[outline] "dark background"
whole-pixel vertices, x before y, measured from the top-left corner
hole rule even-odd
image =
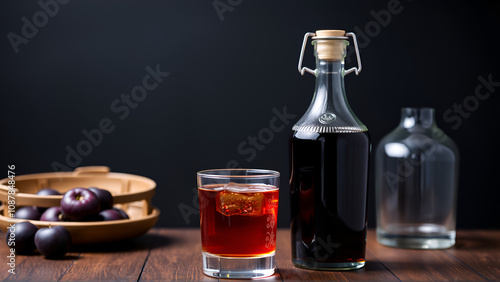
[[[107,165],[114,171],[143,175],[154,179],[158,184],[153,203],[162,209],[158,226],[199,226],[196,208],[196,172],[203,169],[222,168],[236,162],[242,167],[275,169],[282,172],[279,219],[279,226],[289,225],[288,166],[288,141],[292,126],[308,108],[314,89],[314,76],[307,74],[301,77],[297,70],[297,63],[304,33],[318,29],[341,29],[358,32],[363,69],[359,76],[352,74],[345,78],[348,99],[355,113],[369,128],[374,146],[398,124],[401,106],[435,106],[437,124],[460,146],[461,160],[458,205],[458,228],[500,228],[499,202],[497,118],[499,86],[492,87],[489,97],[479,100],[473,98],[480,77],[499,82],[499,5],[493,1],[259,1],[240,0],[200,1],[74,1],[50,6],[53,15],[42,16],[43,8],[35,1],[0,1],[0,8],[0,88],[1,164],[15,164],[17,174],[54,171],[54,161],[72,170],[75,166],[67,162],[68,147],[77,150],[78,144],[87,139],[81,131],[97,129],[102,119],[110,119],[115,130],[106,134],[87,156],[72,160],[79,165]],[[111,104],[123,94],[129,95],[134,87],[142,84],[146,66],[157,67],[170,75],[127,113],[113,109]],[[282,112],[284,107],[294,118],[249,160],[250,154],[238,153],[238,146],[268,127],[276,109]],[[36,20],[40,27],[19,45],[17,55],[8,37],[23,35],[24,17],[33,24]],[[452,121],[442,115],[465,102],[470,110],[458,121],[456,112]],[[372,175],[369,206],[369,226],[375,225],[373,179]],[[304,65],[314,69],[313,50],[309,44]],[[347,66],[356,65],[353,59]]]

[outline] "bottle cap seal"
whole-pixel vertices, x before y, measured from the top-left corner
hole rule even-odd
[[[315,39],[316,39],[324,37],[341,37],[338,39],[347,39],[347,37],[345,37],[345,31],[343,30],[317,30],[315,33],[315,37],[312,38]],[[336,38],[332,38],[330,39],[334,39]]]
[[[345,30],[317,30],[314,37],[311,38],[316,41],[316,50],[318,58],[322,60],[337,61],[342,59],[345,55],[345,48],[348,37],[345,37]]]

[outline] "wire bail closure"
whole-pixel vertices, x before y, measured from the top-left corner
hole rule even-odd
[[[340,36],[330,36],[316,37],[316,34],[312,32],[307,32],[304,36],[303,42],[299,59],[298,66],[298,70],[303,76],[306,71],[316,76],[317,70],[313,70],[306,67],[302,67],[303,59],[308,39],[308,37],[312,37],[313,40],[317,39],[330,40],[340,40],[338,39],[348,40],[348,37],[352,37],[355,49],[358,67],[353,67],[345,71],[345,75],[346,75],[354,71],[357,76],[361,72],[362,68],[361,62],[356,35],[352,32],[346,33],[346,37]]]

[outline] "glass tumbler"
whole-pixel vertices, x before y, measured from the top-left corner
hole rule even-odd
[[[275,270],[275,258],[277,219],[279,192],[279,172],[259,169],[217,169],[197,172],[198,191],[200,212],[200,223],[204,273],[209,276],[219,278],[247,279],[264,277],[273,275]]]
[[[418,249],[439,249],[451,247],[455,244],[456,230],[456,207],[458,175],[458,149],[454,142],[440,129],[435,124],[433,108],[403,108],[401,112],[401,121],[398,127],[383,138],[377,147],[375,159],[376,183],[377,239],[380,244],[394,247]]]

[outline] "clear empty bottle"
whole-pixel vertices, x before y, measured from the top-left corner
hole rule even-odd
[[[454,142],[441,130],[435,124],[433,108],[402,108],[401,122],[398,127],[382,139],[376,150],[375,160],[377,227],[377,239],[380,244],[394,247],[420,249],[439,249],[451,247],[455,244],[456,230],[456,208],[458,173],[458,149]]]

